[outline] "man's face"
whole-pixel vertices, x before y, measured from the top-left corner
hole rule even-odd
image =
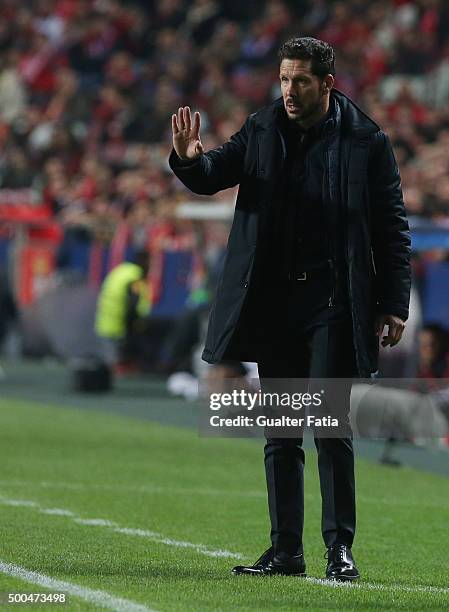
[[[326,80],[322,80],[311,72],[311,60],[293,59],[283,59],[280,65],[280,82],[284,105],[286,111],[289,119],[294,121],[303,122],[320,114],[323,107],[323,99],[326,94],[325,90],[326,86]]]

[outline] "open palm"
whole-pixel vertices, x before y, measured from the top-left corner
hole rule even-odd
[[[173,146],[178,156],[183,159],[193,160],[199,157],[204,151],[203,146],[201,142],[199,133],[200,129],[200,112],[195,112],[192,123],[191,110],[188,106],[186,107],[180,107],[177,114],[172,115]]]

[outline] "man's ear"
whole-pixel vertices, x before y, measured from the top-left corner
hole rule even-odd
[[[329,74],[324,77],[322,85],[322,93],[325,95],[329,94],[329,93],[332,88],[334,84],[334,79],[333,75]]]

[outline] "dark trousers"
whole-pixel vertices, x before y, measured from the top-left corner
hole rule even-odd
[[[307,281],[301,284],[288,285],[277,295],[278,303],[282,308],[271,310],[275,320],[270,321],[267,342],[258,362],[259,374],[264,388],[264,378],[299,378],[303,379],[324,378],[353,378],[356,371],[351,319],[344,295],[334,296],[336,305],[329,307],[329,293],[320,282]],[[315,443],[318,453],[318,462],[322,503],[322,533],[325,545],[330,546],[337,541],[351,546],[354,538],[356,521],[355,498],[354,461],[351,427],[349,423],[350,383],[339,389],[339,417],[342,423],[344,433],[339,438],[324,438],[315,436]],[[275,551],[283,551],[293,554],[302,551],[302,537],[304,517],[304,479],[303,475],[305,456],[302,447],[302,432],[298,432],[298,438],[267,438],[264,451],[269,510],[271,522],[271,540]]]

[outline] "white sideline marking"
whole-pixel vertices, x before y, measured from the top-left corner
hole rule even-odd
[[[449,594],[449,588],[429,586],[416,586],[398,585],[394,584],[390,585],[360,582],[338,582],[331,580],[321,579],[310,577],[304,578],[304,581],[323,586],[327,586],[336,588],[351,589],[363,589],[385,591],[392,591],[397,590],[414,593],[424,593]]]
[[[196,544],[186,541],[175,540],[161,536],[161,534],[141,529],[123,528],[115,528],[114,531],[128,535],[134,535],[142,537],[147,537],[151,539],[155,542],[182,548],[189,548],[206,555],[216,557],[224,557],[243,558],[239,553],[231,553],[228,551],[219,549],[217,550],[210,550],[207,546],[200,544]]]
[[[34,508],[39,508],[39,505],[35,502],[24,500],[6,499],[2,499],[2,503],[4,503],[4,505],[13,506],[29,507]]]
[[[201,554],[212,557],[219,557],[241,559],[241,554],[221,549],[213,549],[205,545],[168,538],[159,533],[147,530],[122,527],[111,521],[106,519],[96,518],[83,518],[78,516],[69,510],[58,508],[45,508],[33,501],[16,499],[11,499],[0,496],[0,504],[10,506],[31,508],[43,514],[58,515],[67,517],[72,519],[75,523],[87,526],[100,527],[106,527],[117,533],[148,538],[154,542],[180,548],[189,548]]]
[[[0,572],[36,585],[56,591],[65,593],[82,599],[88,602],[119,612],[156,612],[145,606],[124,598],[114,596],[107,592],[100,590],[96,590],[69,582],[53,578],[37,572],[28,570],[19,566],[5,562],[0,559]]]
[[[76,523],[89,526],[100,526],[116,528],[116,524],[111,521],[103,519],[84,519],[76,517],[75,516],[74,520]]]
[[[41,508],[40,511],[44,514],[62,516],[73,517],[75,516],[73,512],[66,510],[58,508],[51,508],[45,509]]]
[[[120,527],[111,521],[102,519],[82,519],[70,511],[57,508],[46,509],[35,502],[29,500],[7,499],[0,496],[0,503],[4,505],[25,507],[35,509],[41,513],[48,514],[59,514],[70,517],[76,522],[82,525],[108,527],[118,533],[148,538],[155,542],[183,548],[190,548],[202,554],[214,557],[228,557],[242,559],[244,555],[220,549],[211,549],[205,545],[182,541],[174,540],[167,538],[156,532],[146,530]],[[389,585],[359,582],[340,582],[310,577],[306,577],[305,581],[313,584],[335,588],[360,589],[383,591],[393,591],[397,590],[405,592],[431,594],[449,594],[449,588],[419,585],[411,586],[396,584]],[[124,610],[146,611],[149,609],[134,603],[135,608],[113,608],[111,609]],[[54,587],[55,590],[62,590],[66,592],[71,592],[66,588]],[[1,565],[8,565],[0,561],[0,571],[4,571]],[[102,591],[85,590],[94,593],[103,593]],[[76,585],[71,585],[78,590],[83,588]],[[43,586],[51,586],[38,582],[34,582]],[[17,568],[22,571],[28,571]],[[125,602],[128,600],[119,600]]]
[[[132,528],[122,528],[118,527],[114,530],[120,533],[122,533],[128,535],[134,535],[142,537],[149,537],[147,538],[159,537],[160,534],[157,533],[149,530],[140,529]]]

